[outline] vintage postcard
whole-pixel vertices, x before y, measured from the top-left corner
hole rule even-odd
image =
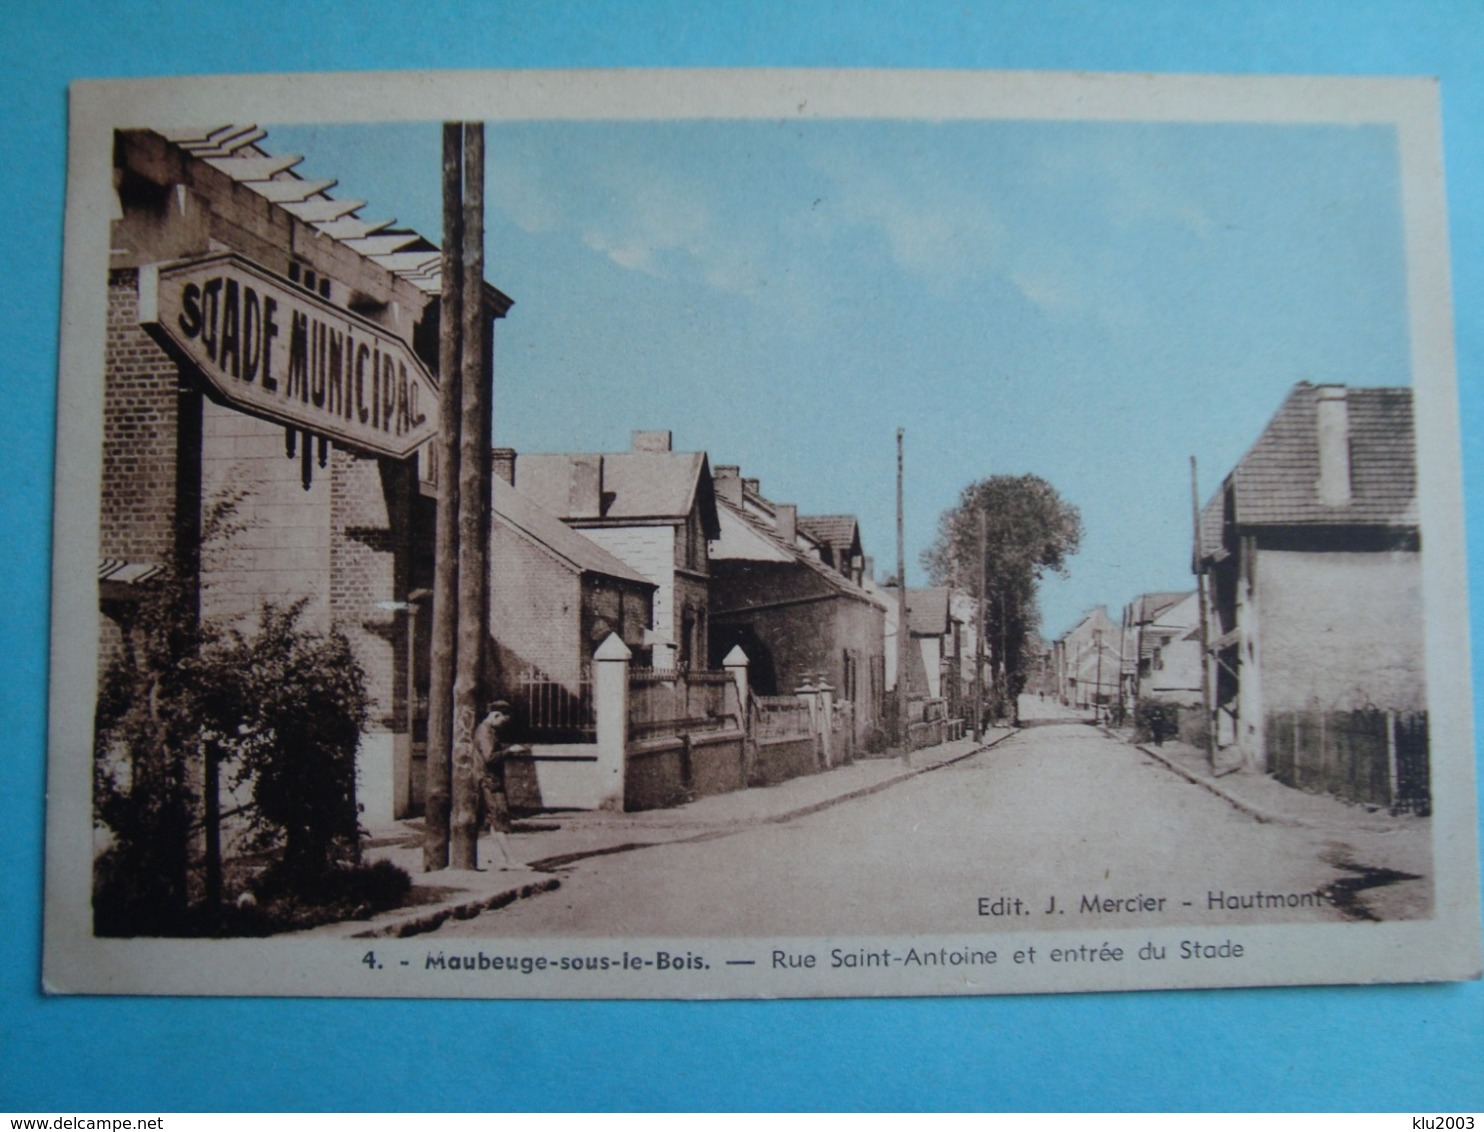
[[[1437,86],[1431,80],[940,72],[678,71],[259,76],[81,83],[72,90],[58,442],[44,983],[54,993],[679,998],[984,994],[1478,978],[1480,910],[1460,459]]]

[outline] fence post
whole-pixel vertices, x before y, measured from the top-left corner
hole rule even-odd
[[[1400,786],[1398,774],[1398,756],[1396,735],[1397,717],[1394,711],[1386,709],[1385,716],[1387,751],[1387,765],[1389,805],[1393,812],[1397,809],[1400,798]]]
[[[749,701],[749,659],[739,645],[735,645],[723,660],[723,667],[731,678],[736,697],[736,718],[741,729],[747,730],[749,721],[748,705]]]
[[[629,672],[631,651],[616,633],[610,633],[593,654],[593,700],[596,728],[596,763],[598,809],[624,810],[626,753],[628,722]]]
[[[810,730],[815,742],[815,760],[817,765],[820,755],[820,722],[818,716],[818,703],[816,693],[817,689],[807,675],[804,682],[796,688],[795,695],[808,708]]]
[[[829,769],[834,765],[832,748],[834,715],[833,710],[833,689],[822,673],[818,678],[816,684],[823,738],[823,759],[825,768]]]

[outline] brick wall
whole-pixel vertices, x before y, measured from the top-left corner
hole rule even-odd
[[[105,362],[100,555],[130,561],[168,564],[174,548],[178,367],[137,323],[137,272],[128,270],[110,272]]]
[[[303,489],[297,447],[294,459],[286,455],[285,428],[208,401],[203,407],[202,474],[202,507],[209,511],[218,500],[235,500],[229,537],[208,538],[203,547],[202,610],[207,616],[253,618],[264,600],[283,606],[307,597],[303,626],[322,631],[329,627],[331,564],[331,474],[315,465],[310,489]]]
[[[410,565],[411,483],[405,465],[331,448],[328,473],[331,484],[329,600],[332,619],[347,635],[358,660],[366,671],[373,701],[371,729],[405,731],[405,622],[403,613],[379,608],[381,604],[406,598]]]
[[[495,639],[498,677],[508,692],[523,670],[534,668],[575,688],[584,654],[579,636],[581,594],[578,575],[566,564],[516,530],[496,520],[492,535],[490,631]]]
[[[581,533],[611,553],[644,577],[654,581],[659,587],[655,594],[653,611],[655,631],[663,639],[674,640],[678,628],[675,617],[676,602],[674,557],[675,551],[675,528],[668,526],[642,527],[582,528]]]

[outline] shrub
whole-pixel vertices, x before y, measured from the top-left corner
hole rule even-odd
[[[1151,741],[1158,745],[1162,744],[1166,738],[1173,738],[1177,736],[1179,727],[1179,710],[1177,705],[1159,701],[1147,700],[1139,703],[1135,715],[1135,720],[1137,735],[1140,741]]]

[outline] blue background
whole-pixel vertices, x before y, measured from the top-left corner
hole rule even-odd
[[[1,515],[7,545],[0,564],[5,679],[0,681],[0,728],[11,741],[0,758],[0,914],[8,945],[0,961],[0,1110],[663,1108],[1311,1109],[1484,1110],[1484,986],[1359,987],[983,999],[758,1003],[550,1003],[45,999],[39,993],[50,503],[65,153],[65,84],[74,78],[228,72],[432,68],[651,66],[857,66],[1439,75],[1442,85],[1472,558],[1479,561],[1482,452],[1473,424],[1484,418],[1484,67],[1484,6],[1476,2],[1255,2],[797,3],[268,3],[229,6],[172,2],[31,5],[6,12],[0,41],[6,274],[0,293]]]

